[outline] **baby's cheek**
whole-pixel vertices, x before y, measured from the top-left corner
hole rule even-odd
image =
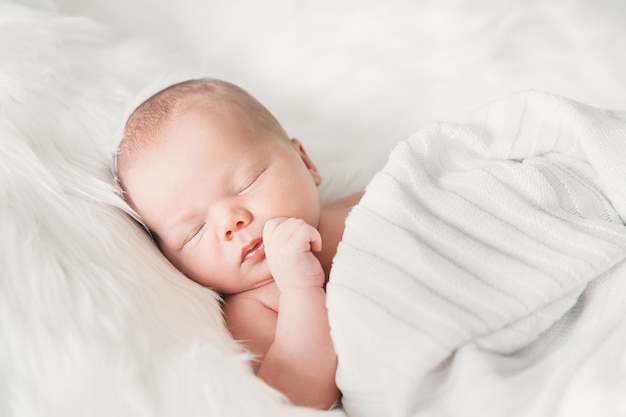
[[[186,253],[182,254],[176,258],[176,263],[173,264],[184,274],[189,278],[198,283],[205,286],[212,286],[213,282],[210,272],[212,270],[210,265],[205,264],[204,257],[194,251],[187,251]]]

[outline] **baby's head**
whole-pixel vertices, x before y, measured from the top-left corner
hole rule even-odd
[[[127,122],[117,158],[117,174],[126,199],[149,230],[161,250],[171,262],[193,280],[223,293],[237,293],[266,284],[272,280],[264,255],[261,237],[265,221],[277,217],[299,217],[317,228],[320,211],[316,187],[322,182],[319,173],[298,141],[289,138],[282,127],[266,108],[245,91],[234,85],[220,80],[198,79],[173,85],[152,96],[132,113]]]

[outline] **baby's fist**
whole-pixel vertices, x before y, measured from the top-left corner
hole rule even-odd
[[[318,259],[313,255],[312,251],[320,251],[322,243],[319,231],[301,219],[280,217],[272,219],[265,223],[263,233],[263,240],[269,268],[279,289],[284,290],[288,288],[319,287],[323,286],[325,279],[323,270]]]

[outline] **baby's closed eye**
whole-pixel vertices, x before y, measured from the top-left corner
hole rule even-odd
[[[195,238],[199,236],[204,229],[204,228],[206,224],[204,221],[203,223],[199,224],[192,229],[187,235],[184,240],[182,246],[184,246]]]
[[[237,187],[237,195],[241,195],[245,194],[251,190],[257,181],[262,175],[265,171],[265,169],[254,171],[254,173],[248,176],[247,176],[245,180],[241,182],[241,185]]]

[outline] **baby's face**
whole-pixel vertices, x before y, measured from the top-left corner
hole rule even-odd
[[[299,217],[317,228],[320,211],[316,187],[320,181],[317,171],[297,142],[256,128],[249,118],[236,111],[230,111],[217,116],[208,112],[205,105],[193,104],[164,126],[160,143],[123,167],[120,177],[131,204],[154,235],[162,251],[173,264],[193,280],[223,293],[233,294],[264,285],[272,281],[266,261],[261,238],[265,221],[277,217]]]

